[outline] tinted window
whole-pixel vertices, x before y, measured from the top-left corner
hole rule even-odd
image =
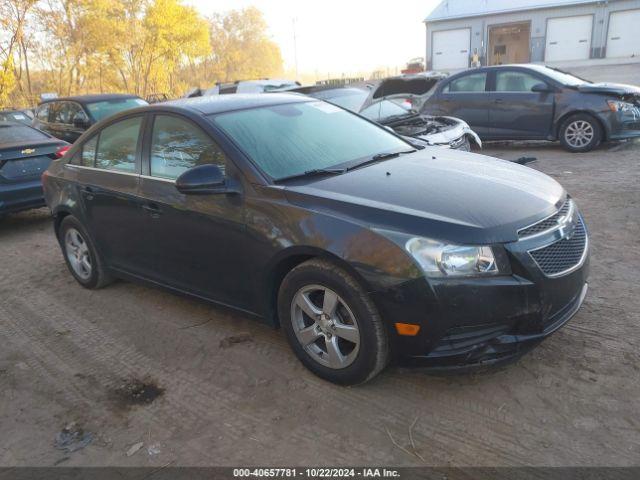
[[[497,71],[496,76],[496,91],[507,92],[531,92],[532,87],[537,84],[542,83],[538,78],[526,73],[518,71]]]
[[[135,163],[136,153],[142,117],[136,117],[120,121],[102,130],[99,137],[96,161],[96,167],[99,168],[129,172],[135,172]]]
[[[72,122],[71,118],[74,110],[73,105],[69,102],[62,102],[57,104],[57,108],[54,109],[54,117],[52,121],[56,123],[67,124],[71,124]]]
[[[16,121],[29,125],[31,124],[31,120],[25,113],[18,111],[13,112],[0,112],[0,121],[11,121],[15,122]]]
[[[411,147],[383,128],[375,125],[351,113],[325,102],[314,101],[310,102],[283,104],[230,112],[214,116],[214,122],[228,134],[262,170],[275,179],[303,173],[308,170],[332,167],[370,158],[376,154],[407,150]]]
[[[84,121],[88,120],[87,115],[79,104],[73,103],[69,103],[68,110],[70,123],[73,123],[76,118]]]
[[[481,92],[485,91],[486,77],[486,73],[475,73],[473,74],[467,75],[453,80],[446,85],[443,90],[445,93],[450,92],[450,93],[465,92]]]
[[[49,107],[51,105],[47,103],[42,105],[38,108],[36,116],[41,121],[47,122],[48,121],[49,113]]]
[[[151,148],[151,175],[164,178],[175,179],[188,169],[205,164],[218,164],[224,171],[226,160],[224,154],[202,130],[192,123],[174,116],[158,115],[154,121]]]
[[[123,99],[119,98],[118,99],[106,100],[87,104],[86,107],[95,120],[98,121],[108,117],[116,113],[148,104],[147,102],[139,98],[127,98]]]
[[[49,138],[48,136],[41,132],[25,125],[14,124],[12,125],[0,125],[0,144],[5,143],[13,143],[35,141],[41,140]]]
[[[84,144],[82,148],[81,164],[85,166],[93,167],[95,166],[96,148],[98,141],[98,134],[86,142]]]

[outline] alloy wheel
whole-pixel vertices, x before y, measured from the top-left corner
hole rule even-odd
[[[360,334],[357,321],[347,303],[334,291],[321,285],[309,285],[300,289],[293,298],[291,306],[291,316],[294,332],[301,345],[313,360],[322,365],[334,369],[340,369],[345,368],[352,364],[357,357],[360,345]]]
[[[593,139],[595,134],[593,126],[589,122],[582,120],[576,120],[568,125],[565,131],[565,140],[572,148],[582,148],[588,145]]]
[[[65,235],[65,249],[68,260],[74,272],[83,280],[87,280],[91,277],[92,269],[91,257],[89,252],[89,248],[86,241],[78,230],[74,228],[69,228]]]

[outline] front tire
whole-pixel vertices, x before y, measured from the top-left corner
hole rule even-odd
[[[350,274],[330,262],[314,259],[295,267],[283,280],[278,297],[278,310],[280,321],[289,343],[295,354],[305,366],[319,377],[337,384],[352,385],[366,382],[378,374],[388,364],[389,350],[387,334],[377,309],[366,292]]]
[[[112,282],[112,278],[106,271],[103,263],[91,239],[82,224],[73,216],[66,216],[60,224],[59,233],[59,242],[68,268],[78,283],[82,286],[89,289],[98,289]]]
[[[578,153],[587,152],[595,148],[601,143],[603,135],[602,129],[598,121],[592,116],[588,114],[578,113],[570,116],[562,122],[559,132],[561,143],[565,149],[571,152]]]

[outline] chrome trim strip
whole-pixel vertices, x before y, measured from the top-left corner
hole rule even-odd
[[[559,217],[556,225],[543,231],[530,235],[518,238],[521,240],[527,240],[541,236],[549,233],[560,228],[560,226],[564,223],[563,220],[572,218],[574,214],[576,209],[575,204],[571,198],[566,201],[569,202],[569,210],[565,216]],[[523,228],[518,229],[517,234],[519,236],[520,232],[534,226],[547,220],[557,214],[564,207],[564,203],[556,212]]]
[[[582,225],[584,229],[585,233],[585,244],[583,252],[579,262],[575,265],[563,271],[552,274],[546,274],[535,259],[531,253],[545,248],[558,242],[562,240],[562,238],[551,243],[543,246],[537,247],[534,249],[528,250],[527,252],[540,271],[545,277],[550,278],[555,278],[566,275],[582,267],[586,260],[588,254],[589,246],[589,242],[588,233],[585,225],[581,217],[579,217],[579,221]]]
[[[106,169],[91,167],[78,165],[68,164],[63,164],[65,168],[77,169],[81,169],[106,173],[113,173],[123,175],[136,177],[140,177],[139,173],[123,172],[124,171]]]
[[[145,175],[139,175],[139,177],[145,179],[150,180],[154,180],[163,182],[170,183],[175,185],[175,180],[171,179],[162,178],[160,177],[156,177]]]

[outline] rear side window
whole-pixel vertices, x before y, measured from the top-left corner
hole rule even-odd
[[[40,121],[47,122],[49,117],[49,109],[50,105],[51,104],[47,103],[40,106],[37,111],[36,116]]]
[[[467,75],[453,80],[446,85],[443,90],[444,93],[473,92],[484,92],[486,83],[486,73],[476,73]]]
[[[95,166],[98,168],[127,172],[134,172],[137,148],[141,125],[142,121],[142,117],[134,117],[113,124],[103,129],[100,134],[97,147],[96,161]]]
[[[84,144],[82,148],[81,157],[81,165],[85,166],[94,167],[95,165],[96,149],[98,141],[98,136],[96,135],[86,142]]]
[[[185,171],[196,166],[207,164],[216,164],[224,171],[226,159],[223,153],[204,131],[189,121],[174,116],[162,115],[157,115],[154,121],[151,148],[151,175],[159,178],[175,179]]]
[[[48,136],[41,132],[25,125],[15,125],[6,125],[0,126],[0,144],[5,143],[15,143],[37,141],[49,138]]]
[[[518,71],[498,71],[496,74],[496,91],[505,92],[531,92],[531,88],[535,85],[543,82],[535,77],[527,73]]]

